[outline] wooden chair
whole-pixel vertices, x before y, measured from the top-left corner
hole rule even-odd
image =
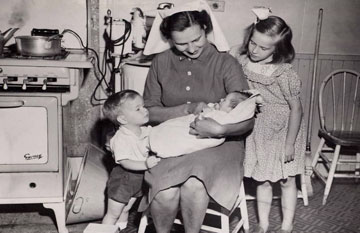
[[[201,229],[206,231],[222,233],[230,233],[230,228],[229,217],[237,210],[239,210],[241,218],[240,220],[231,232],[237,233],[242,226],[245,232],[249,232],[249,224],[247,207],[244,186],[243,181],[240,187],[240,192],[238,200],[234,206],[236,207],[230,213],[224,213],[221,208],[212,208],[214,203],[210,203],[206,213],[205,219]],[[145,233],[146,228],[149,223],[150,216],[146,210],[142,215],[139,226],[138,233]],[[211,221],[206,221],[207,217],[218,220],[220,220],[217,225],[214,222],[215,220]],[[180,218],[176,218],[174,222],[176,224],[182,224]]]
[[[312,166],[314,172],[326,185],[322,204],[325,206],[334,178],[360,178],[360,92],[360,81],[359,73],[352,70],[344,69],[340,69],[332,72],[323,80],[320,86],[318,105],[319,103],[320,126],[319,132],[320,142],[313,159]],[[321,168],[319,163],[324,164]],[[336,166],[341,164],[342,167]]]

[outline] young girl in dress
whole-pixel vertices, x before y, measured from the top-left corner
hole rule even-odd
[[[257,22],[248,27],[243,46],[237,52],[236,57],[242,65],[251,89],[258,89],[264,101],[255,121],[253,132],[246,138],[246,154],[244,163],[245,177],[250,177],[257,181],[257,188],[256,197],[258,210],[259,222],[255,232],[267,232],[269,225],[269,217],[273,193],[273,185],[280,181],[282,213],[283,217],[281,228],[281,232],[292,232],[297,198],[297,191],[295,176],[302,173],[304,169],[305,141],[302,104],[300,99],[301,81],[292,67],[291,63],[295,55],[294,49],[291,43],[292,33],[290,28],[282,18],[275,16],[269,16],[271,10],[267,8],[252,10],[258,17]]]

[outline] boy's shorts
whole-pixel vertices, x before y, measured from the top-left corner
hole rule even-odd
[[[127,204],[131,197],[139,197],[143,195],[143,189],[144,171],[130,171],[123,168],[119,165],[116,165],[112,170],[109,179],[107,183],[107,193],[109,198],[118,202]]]

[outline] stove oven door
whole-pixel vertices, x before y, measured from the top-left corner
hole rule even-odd
[[[58,99],[55,97],[40,97],[18,96],[0,96],[0,173],[5,172],[59,171],[59,140],[61,131],[59,129],[59,120]]]

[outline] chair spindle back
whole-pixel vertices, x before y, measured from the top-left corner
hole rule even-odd
[[[360,76],[358,72],[347,69],[340,69],[332,72],[323,80],[320,86],[319,95],[320,126],[324,129],[331,130],[351,131],[356,130],[360,130],[360,98],[359,94],[360,90],[359,84]]]

